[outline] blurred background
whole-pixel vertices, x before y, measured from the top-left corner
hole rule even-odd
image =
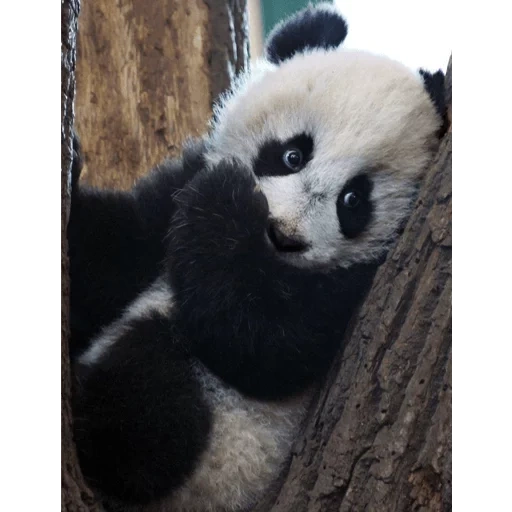
[[[451,0],[431,0],[427,2],[415,0],[347,0],[334,0],[349,25],[348,35],[343,47],[361,49],[383,54],[400,61],[413,69],[421,67],[433,71],[446,68],[451,51]],[[248,0],[249,12],[249,28],[251,60],[261,56],[264,39],[274,25],[289,15],[311,4],[317,4],[321,2],[312,0]]]

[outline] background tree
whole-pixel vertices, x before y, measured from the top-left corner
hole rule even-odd
[[[345,350],[336,360],[311,411],[305,433],[298,442],[290,470],[278,495],[270,497],[260,510],[293,511],[367,510],[372,511],[451,510],[451,133],[450,129],[422,186],[416,207],[399,243],[379,271],[369,295],[345,337]],[[98,186],[129,188],[134,180],[170,154],[177,154],[184,138],[202,133],[210,116],[212,100],[227,87],[234,74],[247,64],[247,41],[245,1],[130,0],[123,3],[94,0],[83,4],[78,41],[76,124],[85,152],[84,180]],[[69,178],[73,116],[76,20],[79,0],[62,0],[62,424],[62,510],[95,510],[94,500],[82,480],[71,438],[69,398],[67,246],[65,232],[69,210]],[[451,70],[447,86],[451,98]]]
[[[83,177],[87,183],[102,187],[130,188],[136,179],[168,156],[177,156],[186,137],[201,135],[205,132],[214,99],[229,86],[231,79],[248,63],[248,38],[245,0],[190,1],[166,0],[113,2],[108,0],[93,0],[84,3],[80,17],[78,37],[76,127],[82,142],[85,159]]]

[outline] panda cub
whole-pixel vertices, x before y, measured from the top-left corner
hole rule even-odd
[[[443,73],[412,72],[397,62],[365,52],[339,49],[348,31],[344,20],[330,4],[307,8],[278,26],[267,39],[265,57],[237,80],[215,107],[211,130],[201,141],[187,144],[179,161],[165,162],[127,192],[95,190],[79,185],[78,149],[73,172],[73,189],[69,236],[72,286],[71,295],[72,347],[76,380],[74,398],[75,436],[82,470],[109,510],[166,511],[243,511],[260,504],[285,468],[316,383],[327,371],[352,313],[371,283],[374,272],[408,213],[418,182],[438,146],[443,104]]]

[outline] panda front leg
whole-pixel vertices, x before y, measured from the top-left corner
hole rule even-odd
[[[139,288],[149,285],[155,276],[149,275],[149,280],[143,275],[135,277],[142,254],[139,240],[144,240],[144,227],[138,211],[136,201],[131,191],[101,190],[81,184],[79,180],[82,170],[82,156],[78,139],[75,135],[73,143],[74,158],[72,168],[71,211],[67,230],[71,285],[70,302],[70,315],[71,329],[70,350],[72,359],[76,358],[88,345],[92,337],[99,333],[100,328],[109,323],[121,312],[123,307],[134,298]]]
[[[123,309],[161,273],[161,263],[165,254],[164,240],[170,220],[176,208],[174,197],[203,165],[203,143],[192,141],[185,146],[182,159],[164,162],[138,181],[130,191],[99,189],[79,183],[82,170],[82,157],[79,140],[75,135],[72,174],[72,186],[71,209],[68,230],[71,284],[71,352],[73,358],[80,354],[103,326],[108,324],[120,315]]]
[[[210,413],[193,373],[194,365],[186,346],[176,333],[172,319],[172,298],[165,283],[158,281],[132,304],[122,317],[105,329],[80,358],[75,367],[76,384],[74,395],[74,431],[81,467],[90,484],[109,505],[120,507],[144,505],[164,497],[181,485],[196,464],[207,443],[210,429]]]

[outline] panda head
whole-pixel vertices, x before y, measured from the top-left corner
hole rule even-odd
[[[444,106],[443,73],[414,72],[398,62],[362,51],[346,50],[339,47],[348,32],[346,22],[329,3],[302,11],[275,28],[266,42],[265,55],[253,68],[238,78],[231,90],[217,104],[208,143],[207,161],[213,165],[224,159],[237,159],[252,169],[269,204],[268,237],[280,258],[300,268],[330,268],[375,260],[382,255],[407,215],[419,178],[432,158],[438,144]]]

